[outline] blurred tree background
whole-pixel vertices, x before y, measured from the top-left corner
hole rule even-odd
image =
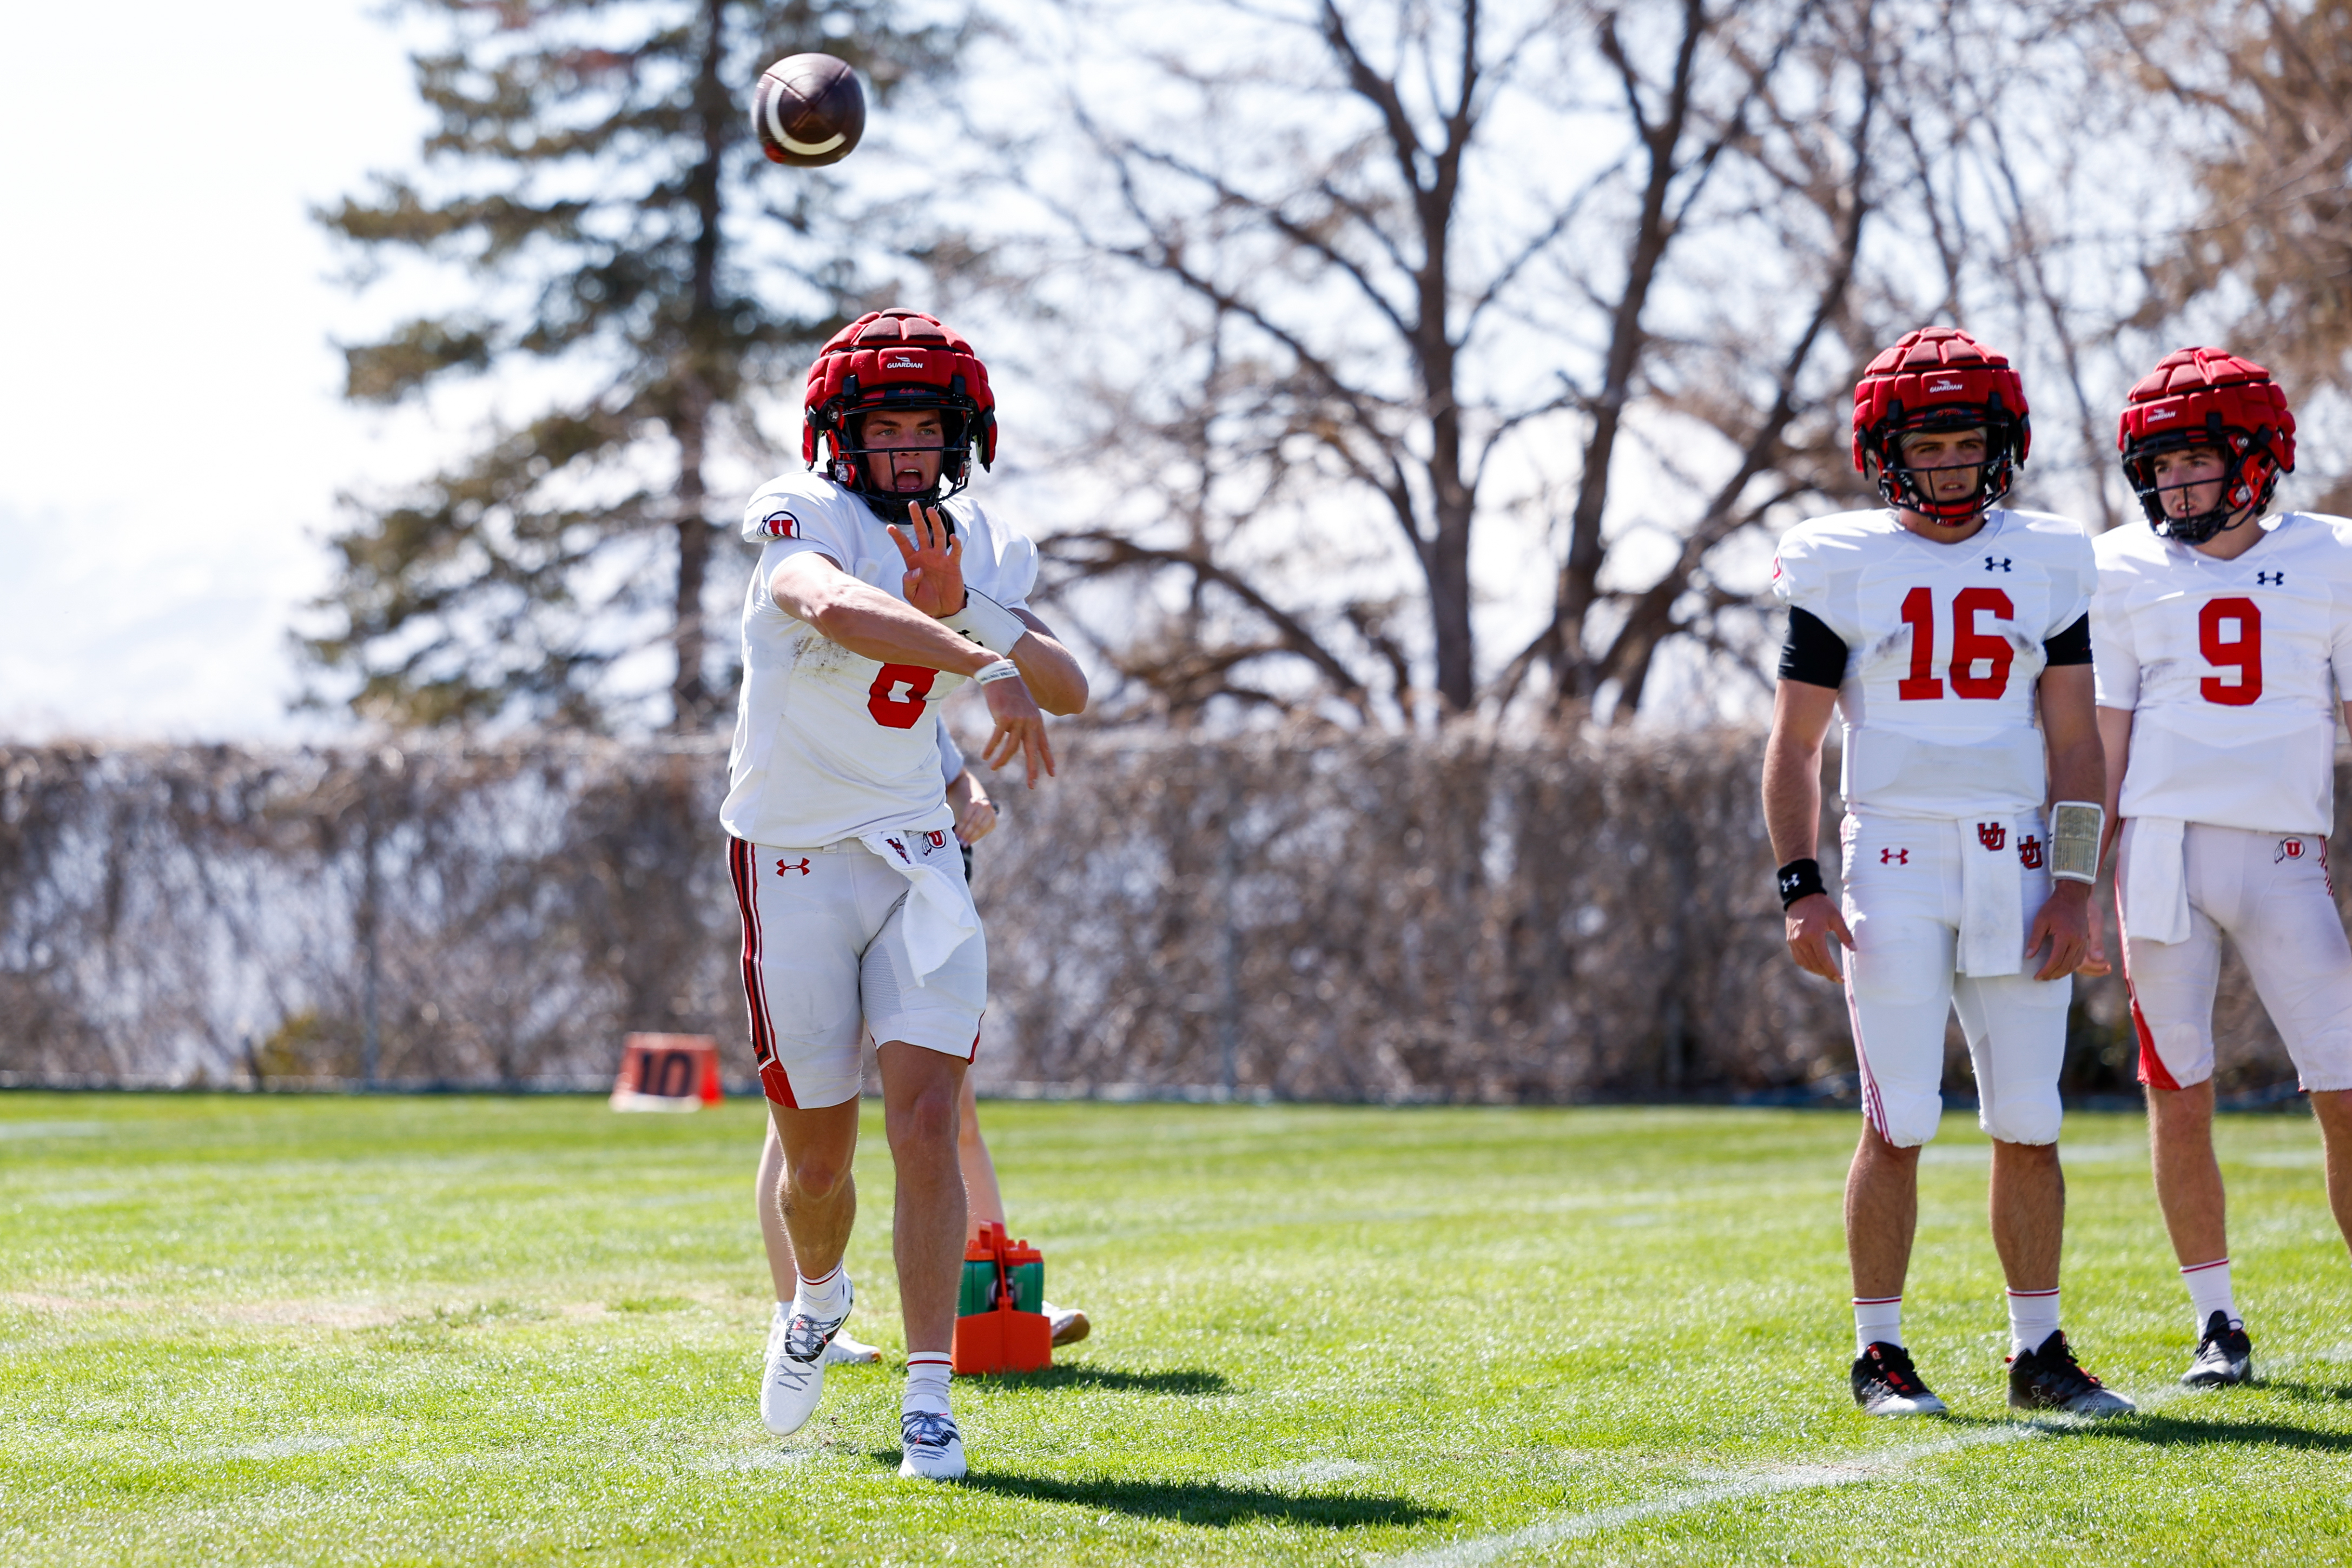
[[[2110,528],[2137,519],[2114,466],[2112,411],[2147,363],[2181,342],[2221,342],[2280,371],[2305,435],[2287,505],[2352,507],[2351,0],[406,0],[437,39],[414,63],[435,126],[413,165],[322,211],[379,325],[347,347],[348,396],[462,433],[462,456],[436,474],[369,476],[332,547],[337,579],[302,631],[319,696],[395,731],[348,753],[19,748],[0,769],[0,1066],[26,1080],[577,1082],[633,1027],[735,1032],[730,904],[708,850],[732,675],[737,497],[798,457],[800,379],[815,343],[854,310],[899,301],[941,311],[982,348],[1004,401],[1004,456],[984,494],[1042,540],[1049,612],[1097,670],[1095,725],[1052,789],[1010,796],[981,882],[999,956],[992,1070],[1059,1082],[1219,1084],[1288,1094],[1499,1099],[1730,1091],[1834,1095],[1849,1066],[1835,996],[1780,963],[1752,779],[1777,628],[1764,594],[1776,535],[1805,514],[1869,501],[1847,456],[1850,382],[1874,350],[1924,322],[1964,324],[2024,368],[2038,430],[2018,499]],[[839,169],[784,172],[759,160],[745,108],[761,66],[811,47],[856,62],[877,100],[864,146]],[[2128,1088],[2129,1028],[2113,981],[2078,990],[2069,1090]],[[2231,1092],[2269,1092],[2292,1080],[2233,958],[2223,979]],[[2338,789],[2337,852],[2352,852],[2352,789]]]
[[[414,57],[418,90],[438,120],[417,166],[317,214],[358,254],[364,285],[394,252],[420,256],[464,279],[457,304],[346,350],[350,400],[393,404],[458,378],[511,373],[547,394],[521,418],[488,418],[469,457],[413,488],[352,498],[355,521],[332,539],[340,574],[306,649],[321,666],[351,676],[355,711],[399,727],[525,718],[572,727],[709,727],[731,710],[731,628],[708,634],[713,538],[740,510],[738,497],[709,493],[718,447],[762,448],[747,401],[797,378],[814,346],[856,311],[888,207],[847,198],[839,171],[776,180],[750,134],[745,106],[761,68],[784,55],[822,48],[857,65],[887,110],[903,88],[950,70],[965,27],[950,15],[908,19],[892,0],[771,4],[715,0],[414,0],[446,22],[446,47]],[[614,666],[654,644],[668,654],[666,693],[608,679]],[[844,207],[862,207],[863,249]]]
[[[974,337],[1007,387],[1007,465],[993,484],[1044,538],[1056,614],[1102,671],[1100,718],[1228,727],[1272,721],[1407,730],[1472,714],[1508,723],[1752,718],[1769,690],[1770,540],[1802,515],[1869,500],[1847,458],[1847,390],[1862,361],[1913,325],[1966,324],[2022,363],[2038,433],[2020,499],[2109,526],[2135,513],[2112,470],[2112,409],[2141,367],[2182,340],[2221,340],[2279,369],[2316,440],[2290,499],[2344,504],[2324,434],[2340,427],[2352,329],[2344,176],[2352,130],[2352,0],[1661,0],[1628,6],[1549,0],[1037,0],[1034,3],[415,0],[447,26],[447,47],[417,57],[417,85],[441,121],[415,168],[320,214],[363,264],[420,257],[451,300],[349,350],[349,396],[391,403],[474,377],[501,390],[468,459],[416,485],[371,490],[333,542],[341,575],[307,638],[325,691],[396,726],[531,722],[629,733],[724,725],[739,551],[711,545],[743,485],[793,463],[804,357],[846,312],[898,298],[947,313]],[[803,47],[851,58],[880,99],[866,147],[835,171],[780,171],[759,161],[743,108],[761,64]]]

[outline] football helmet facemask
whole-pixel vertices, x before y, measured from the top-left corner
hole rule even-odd
[[[2281,476],[2294,469],[2294,421],[2284,395],[2263,367],[2215,349],[2197,347],[2173,351],[2132,388],[2119,421],[2118,444],[2124,471],[2156,533],[2194,546],[2258,516],[2269,504]],[[2153,466],[2157,455],[2194,447],[2211,448],[2223,461],[2217,505],[2186,517],[2168,515],[2167,493],[2216,481],[2211,478],[2158,484]]]
[[[2007,360],[1955,328],[1928,328],[1913,331],[1872,360],[1854,390],[1853,462],[1857,470],[1872,477],[1886,504],[1957,528],[2005,498],[2030,448],[2029,412],[2021,380]],[[1950,431],[1982,428],[1987,450],[1973,489],[1965,497],[1938,500],[1918,476],[1931,470],[1906,467],[1901,446],[1906,434]]]
[[[900,521],[909,501],[930,507],[967,485],[973,456],[984,470],[992,465],[996,444],[995,403],[985,367],[968,342],[932,316],[896,307],[860,317],[829,339],[810,368],[804,399],[803,458],[814,468],[824,453],[825,476],[858,495],[886,520]],[[938,411],[942,427],[939,479],[922,492],[887,491],[875,484],[867,461],[871,453],[906,450],[866,447],[862,432],[866,414],[882,411]]]

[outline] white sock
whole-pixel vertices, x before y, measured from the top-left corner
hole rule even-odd
[[[845,1267],[839,1264],[821,1279],[813,1280],[803,1275],[799,1276],[792,1308],[793,1314],[803,1313],[819,1322],[840,1318],[849,1305],[849,1291]]]
[[[923,1413],[946,1415],[950,1413],[949,1390],[951,1357],[945,1352],[912,1352],[907,1356],[908,1380],[902,1402],[902,1411],[907,1414]]]
[[[2055,1288],[2047,1291],[2021,1292],[2011,1289],[2007,1293],[2012,1355],[2038,1350],[2059,1327],[2060,1291]]]
[[[1902,1346],[1900,1294],[1887,1298],[1854,1298],[1853,1301],[1856,1330],[1857,1355],[1864,1354],[1873,1342]]]
[[[2189,1290],[2198,1333],[2201,1335],[2212,1312],[2222,1311],[2231,1327],[2242,1327],[2242,1320],[2233,1303],[2231,1260],[2227,1256],[2210,1262],[2182,1267],[2179,1271]]]

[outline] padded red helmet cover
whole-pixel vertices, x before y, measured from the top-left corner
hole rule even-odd
[[[1853,460],[1857,470],[1869,475],[1874,458],[1880,489],[1889,502],[1950,521],[1958,521],[1999,501],[2009,491],[2015,466],[2027,460],[2031,438],[2029,411],[2020,375],[2003,357],[1956,328],[1930,328],[1915,330],[1871,360],[1854,391]],[[1931,504],[1910,486],[1899,464],[1898,438],[1907,431],[1984,425],[1990,451],[1976,494],[1965,506]]]
[[[821,349],[809,371],[804,396],[803,459],[813,466],[817,461],[820,437],[828,438],[836,456],[841,452],[844,420],[885,405],[946,408],[965,414],[965,439],[976,448],[982,467],[992,466],[996,446],[995,402],[985,366],[968,341],[931,316],[905,308],[866,313],[840,330]],[[963,462],[950,455],[949,477],[960,478]]]
[[[2231,463],[2228,489],[2220,509],[2222,516],[2267,503],[2282,474],[2294,471],[2295,423],[2284,393],[2263,367],[2217,349],[2191,346],[2168,354],[2131,389],[2119,421],[2118,446],[2126,470],[2152,522],[2172,525],[2194,520],[2164,518],[2147,460],[2159,452],[2204,444],[2216,447]]]

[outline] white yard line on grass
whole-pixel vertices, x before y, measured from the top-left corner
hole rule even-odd
[[[1748,1477],[1684,1489],[1645,1500],[1544,1520],[1511,1531],[1471,1537],[1422,1552],[1383,1560],[1395,1568],[1472,1568],[1517,1552],[1595,1534],[1630,1523],[1770,1494],[1858,1483],[1895,1474],[1917,1462],[1963,1449],[2084,1428],[2074,1423],[2020,1423],[2004,1427],[1972,1430],[1937,1441],[1844,1460],[1780,1468]],[[2143,1412],[2165,1401],[2169,1396],[2161,1393],[2138,1402]]]

